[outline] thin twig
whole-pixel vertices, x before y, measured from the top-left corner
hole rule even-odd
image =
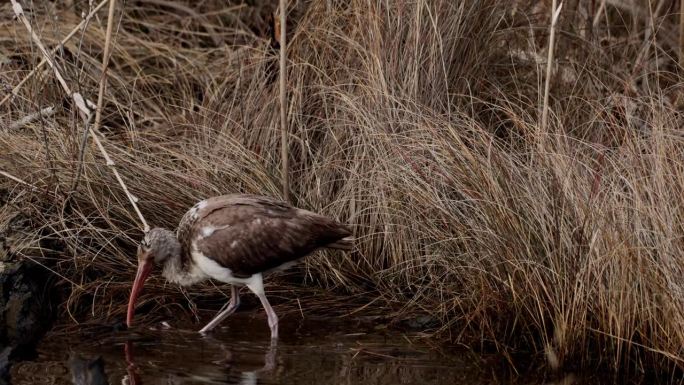
[[[679,1],[679,66],[684,68],[684,0]]]
[[[39,48],[54,71],[56,76],[65,92],[72,97],[77,108],[81,111],[84,121],[88,121],[91,117],[92,112],[91,108],[96,107],[93,103],[86,99],[78,92],[72,92],[66,83],[58,68],[41,42],[39,38],[34,32],[28,20],[24,14],[21,5],[15,0],[10,0],[13,6],[13,9],[16,15],[24,24],[31,35],[32,39]],[[131,194],[115,166],[115,164],[102,144],[100,139],[94,130],[90,127],[89,132],[105,160],[108,167],[110,167],[118,182],[121,186],[139,218],[142,224],[143,231],[149,231],[149,226],[143,216],[137,205],[137,198]]]
[[[598,25],[602,14],[605,10],[606,6],[606,0],[602,0],[597,11],[596,12],[594,16],[593,22],[593,26],[595,29]]]
[[[280,115],[281,137],[281,166],[283,194],[283,198],[289,202],[289,189],[288,162],[289,156],[287,127],[286,100],[286,38],[286,0],[280,0],[280,68],[279,72],[280,78]]]
[[[543,105],[541,124],[541,133],[544,134],[547,132],[549,103],[548,104],[554,55],[555,29],[562,7],[562,3],[557,7],[557,0],[553,0],[552,5],[550,32],[548,51],[545,83]]]
[[[116,0],[111,0],[108,11],[108,18],[106,30],[106,34],[102,67],[98,96],[94,126],[94,130],[98,131],[100,127],[101,121],[103,100],[106,87],[108,66],[111,53],[110,51],[114,21],[114,11],[116,3]]]
[[[104,157],[106,161],[106,165],[110,167],[118,182],[121,186],[127,196],[140,220],[143,226],[143,232],[149,232],[150,228],[142,214],[137,204],[138,198],[131,194],[115,166],[115,164],[109,156],[95,132],[91,128],[90,134]]]
[[[23,180],[8,173],[4,171],[0,171],[0,175],[1,175],[9,179],[32,188],[32,189],[37,190],[37,188],[33,185]]]
[[[73,28],[71,32],[64,37],[57,46],[50,51],[50,58],[80,30],[82,26],[90,20],[109,0],[104,0],[96,6],[77,26]],[[14,96],[18,95],[18,92],[24,84],[44,66],[48,61],[46,57],[44,57],[29,74],[24,77],[12,90],[9,94],[4,97],[0,102],[0,107]]]
[[[9,130],[15,130],[21,128],[34,121],[42,117],[48,117],[54,114],[56,110],[53,106],[48,106],[36,112],[29,114],[22,118],[16,121],[9,126]]]

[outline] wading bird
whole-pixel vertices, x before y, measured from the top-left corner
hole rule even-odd
[[[170,282],[186,286],[192,285],[211,278],[231,285],[231,297],[226,309],[218,313],[200,332],[208,332],[237,309],[240,301],[236,285],[246,285],[260,300],[267,314],[272,338],[276,339],[278,335],[278,320],[264,293],[263,276],[271,272],[287,268],[303,257],[320,248],[350,250],[352,245],[351,232],[346,226],[326,217],[268,197],[242,194],[233,194],[210,198],[195,204],[182,218],[176,232],[161,228],[154,228],[145,235],[138,248],[138,268],[128,303],[127,326],[132,324],[136,300],[155,265],[161,265],[163,269],[162,275]]]

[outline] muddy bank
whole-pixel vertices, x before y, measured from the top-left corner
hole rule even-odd
[[[54,277],[51,277],[45,268],[15,253],[17,243],[21,238],[21,231],[27,227],[20,217],[16,216],[10,219],[0,223],[0,347],[0,384],[8,381],[9,370],[11,363],[35,357],[35,348],[42,337],[52,324],[55,313],[53,304],[54,294]]]

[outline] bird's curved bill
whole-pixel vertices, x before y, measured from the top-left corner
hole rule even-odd
[[[138,297],[144,285],[145,281],[149,276],[153,265],[151,260],[142,260],[139,264],[134,282],[130,296],[128,305],[126,322],[128,327],[131,326],[135,309],[135,304]]]

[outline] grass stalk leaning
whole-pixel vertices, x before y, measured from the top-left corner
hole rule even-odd
[[[684,0],[680,0],[679,24],[679,64],[682,69],[684,69]]]
[[[554,52],[555,40],[556,26],[563,3],[557,4],[557,0],[553,0],[552,3],[549,40],[547,56],[545,81],[543,99],[542,114],[540,128],[541,135],[536,139],[540,140],[539,145],[543,146],[543,139],[548,133],[549,96],[551,84],[552,71],[554,60]]]
[[[18,183],[29,187],[33,190],[37,190],[37,188],[33,185],[27,182],[22,179],[15,176],[7,172],[0,170],[0,175],[5,177],[13,181]]]
[[[280,10],[279,19],[280,34],[279,79],[279,94],[280,116],[281,148],[281,166],[282,188],[283,197],[286,201],[290,201],[289,168],[289,152],[288,135],[287,112],[287,96],[286,92],[287,70],[287,53],[286,20],[287,9],[286,0],[280,0],[279,5]]]

